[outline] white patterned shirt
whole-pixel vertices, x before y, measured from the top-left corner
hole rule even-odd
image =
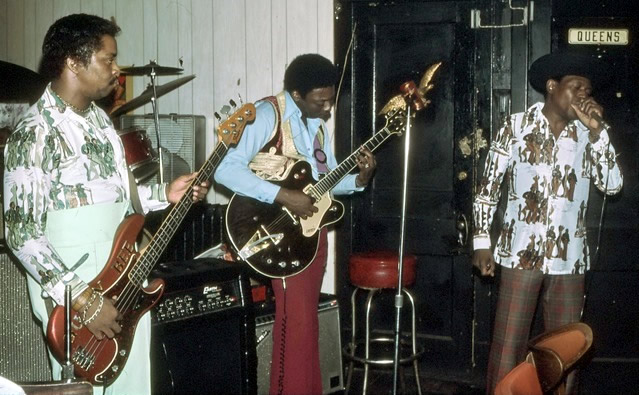
[[[589,129],[579,121],[571,121],[556,139],[550,130],[548,121],[542,112],[544,103],[536,103],[525,112],[511,115],[492,141],[473,208],[475,230],[473,238],[474,250],[491,248],[489,232],[500,196],[500,186],[505,176],[509,178],[508,200],[494,252],[495,261],[503,267],[540,270],[547,274],[583,274],[589,268],[588,249],[586,238],[586,214],[591,181],[600,190],[612,195],[620,191],[623,183],[623,178],[606,130],[602,131],[598,140],[592,144],[589,139]]]
[[[71,285],[74,299],[88,286],[76,275],[67,269],[73,266],[76,262],[63,262],[45,235],[47,212],[70,209],[95,204],[124,202],[130,199],[128,171],[122,143],[107,114],[92,102],[86,115],[82,116],[66,105],[51,89],[50,84],[39,100],[31,106],[9,138],[5,150],[4,188],[5,232],[7,244],[29,273],[58,304],[64,303],[64,285]],[[166,186],[162,185],[137,186],[144,212],[163,208],[168,205],[165,192]]]

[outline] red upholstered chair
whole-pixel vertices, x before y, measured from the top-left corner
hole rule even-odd
[[[385,289],[397,289],[398,279],[398,253],[386,251],[378,251],[351,255],[349,263],[349,271],[350,281],[356,287],[351,296],[352,316],[352,334],[351,341],[344,347],[344,355],[349,361],[349,365],[346,386],[346,394],[350,390],[354,361],[364,365],[364,376],[362,394],[366,394],[369,371],[369,365],[382,366],[393,366],[393,354],[386,358],[371,358],[371,344],[376,343],[385,343],[394,344],[394,338],[384,337],[371,338],[370,314],[374,296]],[[417,359],[423,352],[423,348],[417,346],[415,327],[416,323],[414,299],[411,293],[404,287],[412,285],[415,281],[416,257],[412,255],[405,255],[403,261],[402,291],[411,309],[411,350],[409,355],[401,354],[400,363],[405,365],[412,362],[418,394],[421,394]],[[359,290],[368,292],[365,305],[365,337],[363,341],[358,338],[356,308],[356,297]],[[358,355],[357,348],[363,343],[364,349],[364,356]],[[394,322],[394,317],[388,317],[390,321]],[[404,346],[409,346],[406,342],[402,342]]]
[[[536,367],[542,391],[561,395],[565,393],[566,376],[590,348],[593,340],[592,330],[587,324],[579,322],[562,326],[554,330],[546,332],[530,340],[529,347],[533,362]]]
[[[535,366],[528,360],[532,360],[532,356],[529,354],[526,361],[522,362],[514,368],[497,383],[494,394],[497,395],[541,395],[543,394]]]

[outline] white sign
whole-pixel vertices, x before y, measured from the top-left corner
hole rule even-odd
[[[628,29],[612,29],[570,28],[568,34],[568,42],[571,44],[594,45],[628,45],[629,39]]]

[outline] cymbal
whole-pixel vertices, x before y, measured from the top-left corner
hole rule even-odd
[[[41,96],[48,82],[46,78],[39,74],[27,68],[3,61],[0,61],[0,93],[0,102],[24,102],[33,103]]]
[[[157,76],[175,75],[180,74],[183,70],[182,68],[168,67],[158,65],[155,61],[151,61],[148,65],[134,67],[136,66],[122,68],[121,72],[126,75],[140,76],[145,75],[150,75],[154,71]]]
[[[116,117],[120,115],[124,114],[150,102],[153,97],[153,90],[151,85],[144,92],[137,97],[132,99],[113,111],[111,114],[112,117]],[[158,98],[166,94],[192,80],[197,76],[194,75],[191,75],[182,77],[164,84],[156,86],[156,92]]]

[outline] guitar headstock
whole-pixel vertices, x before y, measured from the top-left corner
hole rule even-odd
[[[385,123],[384,128],[391,134],[396,134],[401,136],[405,127],[406,123],[406,111],[401,108],[396,108],[389,113],[385,115]]]
[[[218,141],[223,143],[228,146],[232,144],[237,144],[239,141],[246,125],[254,120],[256,115],[256,110],[253,103],[246,103],[227,117],[217,128]],[[232,108],[224,105],[220,112],[226,114],[236,107],[234,101],[230,101]],[[214,115],[218,120],[222,119],[220,115],[216,112]]]

